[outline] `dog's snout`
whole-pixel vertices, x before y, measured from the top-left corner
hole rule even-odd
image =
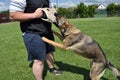
[[[54,13],[54,14],[57,18],[58,14],[58,13]]]

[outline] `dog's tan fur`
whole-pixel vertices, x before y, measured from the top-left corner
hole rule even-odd
[[[50,40],[44,37],[42,37],[42,40],[48,43],[60,48],[64,50],[70,49],[72,50],[79,55],[80,55],[91,60],[91,65],[90,76],[91,80],[99,80],[103,74],[105,70],[105,68],[107,68],[113,71],[116,76],[118,79],[119,80],[120,80],[120,71],[115,67],[107,60],[105,55],[99,44],[89,36],[85,34],[75,27],[68,22],[64,17],[58,16],[57,15],[57,20],[58,22],[56,24],[57,26],[60,30],[62,34],[61,36],[58,32],[53,31],[55,35],[56,35],[63,41],[62,43],[58,43]]]

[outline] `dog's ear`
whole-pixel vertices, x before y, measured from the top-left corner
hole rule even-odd
[[[70,25],[69,21],[65,18],[61,16],[63,22],[66,27]]]
[[[66,19],[65,24],[67,26],[69,26],[69,23]]]

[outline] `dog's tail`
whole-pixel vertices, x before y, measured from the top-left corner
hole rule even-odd
[[[120,80],[120,70],[118,69],[109,62],[107,64],[107,68],[111,70],[112,70],[112,71],[118,79],[119,80]]]

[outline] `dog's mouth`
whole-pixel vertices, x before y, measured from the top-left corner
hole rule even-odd
[[[62,16],[60,14],[56,13],[54,15],[56,18],[56,22],[53,23],[57,26],[55,27],[61,27],[63,23],[61,22],[62,18],[61,20]]]
[[[54,17],[55,15],[56,17],[60,15],[58,13],[54,13]]]
[[[59,25],[59,20],[58,22],[59,18],[59,14],[57,13],[54,14],[54,15],[56,18],[56,22],[53,23],[57,26],[55,27],[59,27],[58,23]]]

